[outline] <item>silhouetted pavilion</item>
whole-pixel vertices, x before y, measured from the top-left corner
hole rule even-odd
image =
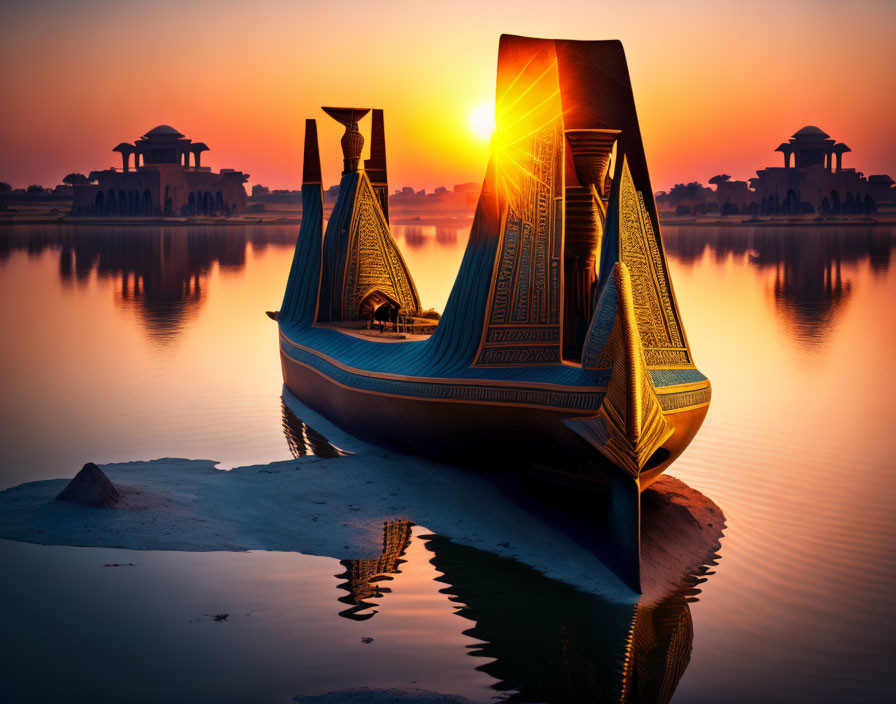
[[[122,168],[91,172],[92,184],[74,186],[72,214],[95,216],[160,216],[231,215],[244,212],[246,208],[246,194],[243,186],[249,175],[232,169],[223,169],[218,174],[201,165],[201,153],[210,149],[204,142],[194,142],[169,125],[158,125],[133,143],[122,142],[112,149],[122,157]]]

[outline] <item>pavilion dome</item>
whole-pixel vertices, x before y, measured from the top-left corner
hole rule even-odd
[[[807,137],[816,137],[824,139],[829,138],[829,135],[816,126],[808,125],[810,126],[805,126],[792,135],[794,138]]]
[[[185,136],[174,128],[168,125],[163,124],[156,127],[147,132],[143,137],[145,138],[158,137],[165,137],[180,138]]]

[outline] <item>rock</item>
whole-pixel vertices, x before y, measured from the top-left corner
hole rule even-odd
[[[121,500],[121,495],[114,485],[95,463],[87,463],[55,499],[84,505],[104,507],[115,507]]]

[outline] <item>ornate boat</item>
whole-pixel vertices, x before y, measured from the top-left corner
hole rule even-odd
[[[338,197],[324,233],[321,173],[315,120],[306,120],[302,194],[303,217],[278,324],[284,384],[301,400],[360,438],[449,461],[478,461],[492,466],[536,468],[563,482],[607,490],[609,527],[625,560],[622,570],[637,587],[640,493],[686,449],[704,419],[710,400],[710,381],[696,369],[671,285],[623,48],[618,41],[571,41],[502,36],[499,48],[495,128],[485,179],[459,273],[437,328],[428,339],[380,341],[362,333],[365,319],[414,315],[420,302],[410,273],[389,231],[387,171],[382,111],[373,111],[370,157],[359,170],[363,142],[357,123],[369,110],[354,108],[323,108],[347,128],[342,139],[344,166]]]

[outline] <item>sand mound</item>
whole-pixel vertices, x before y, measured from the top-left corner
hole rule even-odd
[[[88,506],[113,507],[119,503],[122,497],[113,484],[97,465],[91,462],[86,464],[61,492],[56,496],[56,500],[67,501]]]

